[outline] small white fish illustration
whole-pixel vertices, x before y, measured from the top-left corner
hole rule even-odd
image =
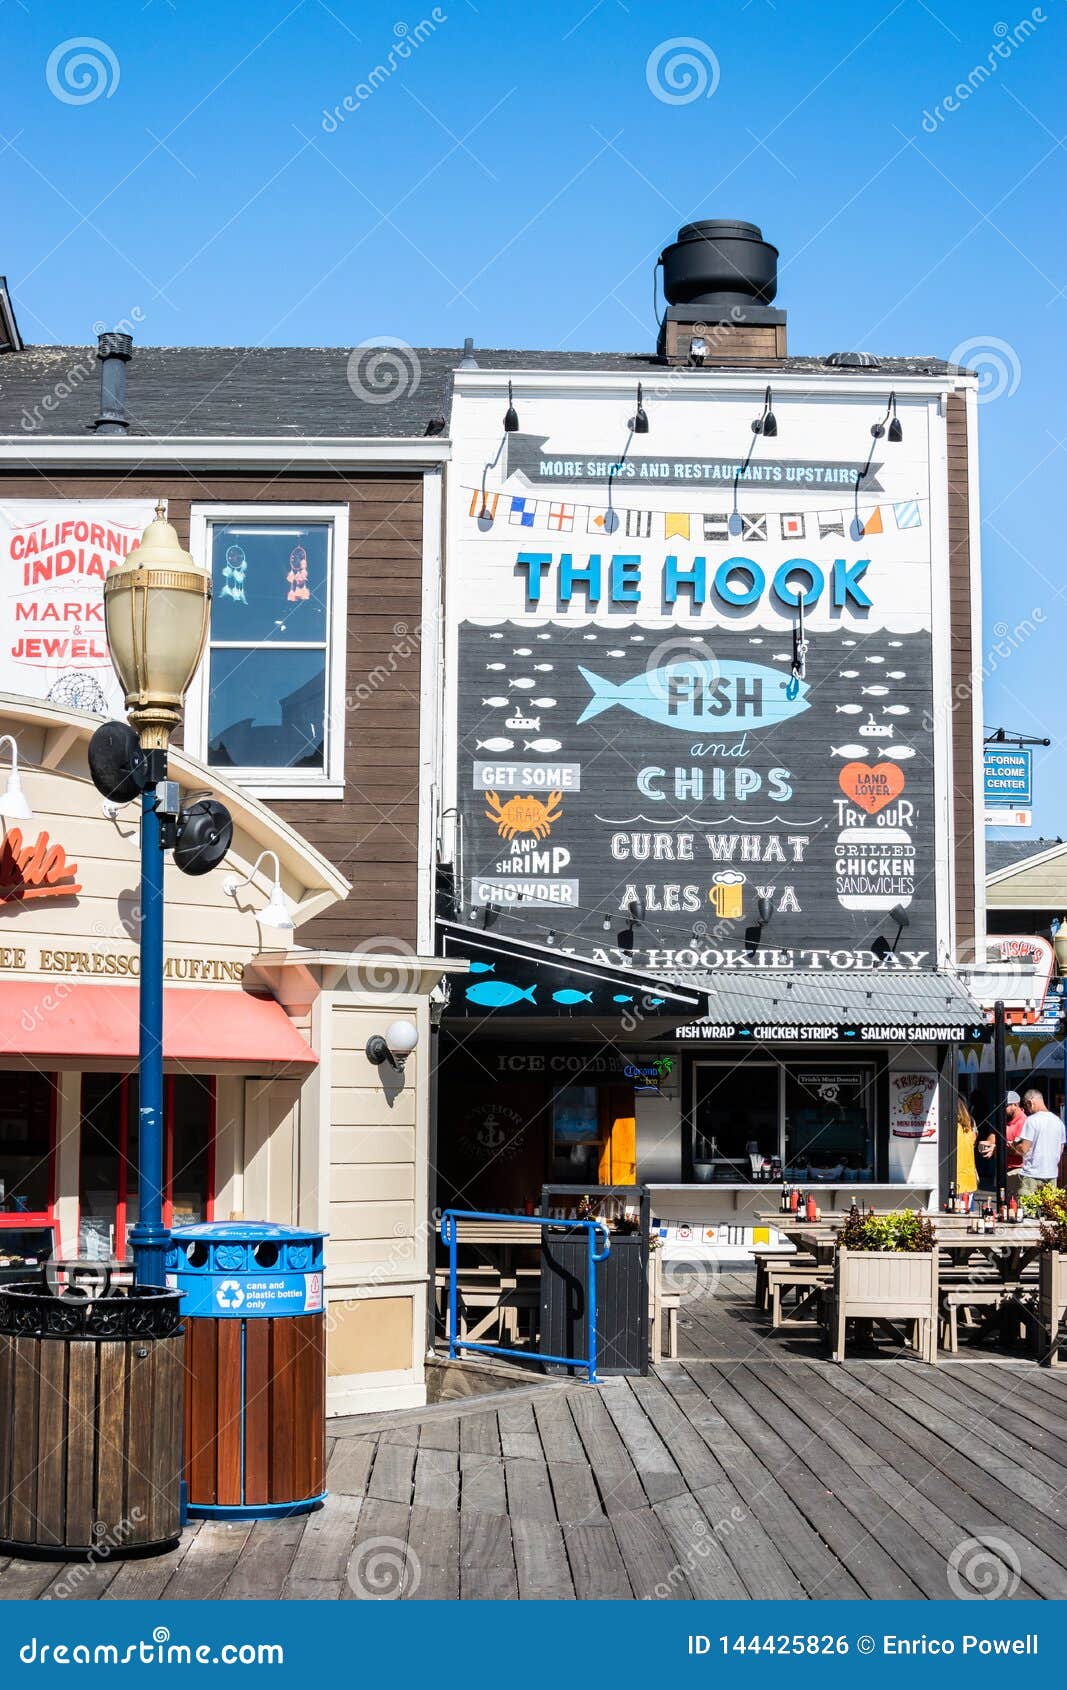
[[[543,709],[555,708],[557,702],[554,698],[548,697],[540,697],[530,701],[536,706]]]
[[[501,662],[496,663],[490,663],[486,665],[486,670],[494,672],[501,672],[506,669],[506,665]]]
[[[867,663],[878,665],[884,664],[885,658],[879,655],[871,655],[866,658]]]
[[[862,712],[863,707],[857,704],[847,704],[835,706],[838,713],[853,715]]]
[[[903,641],[899,640],[889,640],[888,645],[892,648],[901,648],[903,645]]]
[[[831,748],[831,754],[847,758],[853,758],[866,757],[868,753],[868,748],[864,746],[855,744],[847,744],[843,746]]]
[[[509,680],[509,686],[518,690],[528,690],[532,688],[537,684],[532,678],[524,677]]]
[[[551,663],[544,662],[546,663],[538,663],[532,666],[536,672],[551,672],[554,667]]]
[[[594,641],[599,637],[595,634],[585,634],[582,638],[586,641]]]
[[[888,674],[888,678],[895,680],[906,678],[906,672],[902,671],[890,671]]]
[[[517,656],[524,657],[532,655],[532,648],[514,648],[512,655]]]
[[[494,632],[489,635],[489,637],[494,640],[502,640],[504,637],[503,633],[499,632]]]
[[[488,750],[494,753],[504,752],[514,748],[514,740],[498,736],[483,742],[477,742],[476,750]]]
[[[910,758],[914,756],[915,752],[913,748],[902,745],[895,745],[883,748],[883,754],[896,760],[902,761]]]
[[[858,671],[850,669],[851,670],[843,670],[839,672],[843,678],[857,678],[859,673]]]
[[[561,749],[561,741],[549,738],[540,738],[533,741],[525,741],[524,750],[539,753],[553,753]]]
[[[623,658],[626,654],[624,650],[619,648],[611,649],[607,652],[607,656],[614,658]]]
[[[896,704],[883,707],[883,713],[899,716],[910,713],[910,707],[904,705]]]
[[[861,695],[880,696],[886,696],[890,690],[889,688],[881,685],[873,685],[861,688]]]
[[[763,644],[764,642],[762,637],[756,636],[751,636],[749,642],[753,644]]]
[[[645,641],[645,636],[641,634],[634,634],[630,636],[632,643],[641,643]]]
[[[777,653],[773,655],[773,661],[791,661],[791,654],[787,653]]]
[[[552,637],[551,633],[544,632],[537,635],[538,640],[543,641],[549,641]]]
[[[848,638],[842,640],[842,645],[848,647],[854,647],[858,642],[854,639],[846,639]]]
[[[510,702],[507,697],[499,695],[481,699],[482,705],[487,707],[496,708],[507,706]]]

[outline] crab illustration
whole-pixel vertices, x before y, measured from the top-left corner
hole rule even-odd
[[[552,824],[560,819],[562,812],[558,807],[563,792],[556,790],[549,793],[546,801],[532,796],[515,796],[502,805],[497,792],[486,792],[486,801],[489,807],[484,814],[497,825],[499,836],[511,842],[518,834],[529,834],[538,839],[548,837]]]

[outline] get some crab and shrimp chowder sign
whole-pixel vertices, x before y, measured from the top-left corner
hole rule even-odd
[[[454,798],[461,817],[464,918],[489,906],[509,911],[508,931],[615,962],[625,953],[647,969],[783,966],[837,971],[875,966],[875,941],[900,937],[889,967],[930,968],[936,960],[937,808],[945,732],[932,700],[948,656],[935,639],[933,558],[946,547],[929,485],[930,401],[897,395],[904,441],[880,444],[858,489],[879,404],[854,392],[776,397],[778,438],[757,440],[745,475],[735,454],[752,443],[753,400],[743,395],[646,397],[651,429],[625,443],[634,396],[593,391],[522,398],[520,432],[501,437],[500,397],[466,390],[458,377],[449,521]]]

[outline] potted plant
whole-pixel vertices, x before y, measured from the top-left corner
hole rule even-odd
[[[1041,1200],[1038,1211],[1041,1221],[1042,1244],[1040,1257],[1039,1310],[1042,1331],[1048,1346],[1047,1361],[1050,1366],[1066,1365],[1060,1355],[1061,1345],[1067,1342],[1065,1319],[1067,1315],[1067,1193],[1052,1185],[1046,1185],[1033,1195]]]
[[[881,1215],[851,1214],[838,1233],[832,1293],[831,1340],[834,1360],[844,1360],[846,1320],[855,1319],[915,1322],[922,1335],[923,1358],[935,1362],[937,1350],[937,1255],[931,1221],[915,1211],[907,1210]]]

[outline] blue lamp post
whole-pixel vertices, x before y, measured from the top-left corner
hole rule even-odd
[[[139,1218],[131,1232],[136,1284],[164,1286],[168,1233],[163,1220],[164,1168],[163,1073],[163,860],[178,809],[175,791],[167,780],[167,750],[171,734],[180,722],[185,695],[206,643],[211,592],[210,577],[182,548],[159,503],[155,519],[121,565],[111,571],[104,584],[105,622],[112,664],[124,691],[128,720],[138,736],[148,770],[142,791],[139,1046]]]

